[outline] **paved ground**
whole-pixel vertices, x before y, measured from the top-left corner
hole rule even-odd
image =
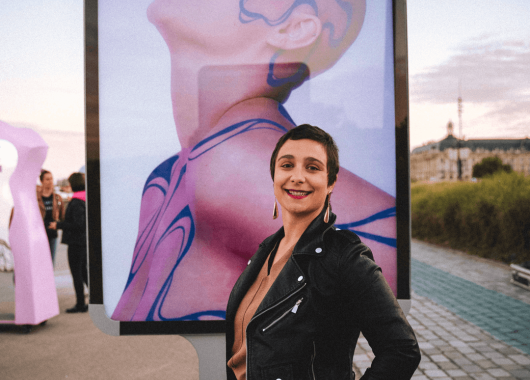
[[[486,380],[491,379],[530,379],[530,292],[509,283],[510,275],[509,267],[424,243],[414,241],[412,245],[412,274],[413,304],[408,318],[417,335],[422,353],[422,361],[413,378],[417,380],[430,379]],[[366,340],[360,339],[354,360],[354,368],[359,375],[369,366],[373,355]]]
[[[138,336],[116,337],[105,335],[93,324],[88,313],[66,314],[65,310],[74,305],[76,301],[66,256],[66,246],[58,245],[55,269],[55,277],[59,302],[60,314],[48,320],[45,326],[37,326],[27,335],[20,326],[10,325],[0,325],[0,380],[54,380],[58,379],[79,380],[91,379],[96,380],[159,380],[173,379],[180,380],[198,380],[198,358],[190,342],[180,336]],[[12,285],[12,273],[0,273],[0,314],[14,313],[14,289]]]
[[[413,304],[408,318],[416,332],[422,352],[422,362],[414,376],[415,380],[432,379],[483,380],[492,379],[530,379],[530,356],[528,352],[528,332],[530,325],[530,292],[510,284],[510,273],[508,267],[423,243],[414,241],[412,247],[412,270]],[[161,379],[198,380],[198,358],[189,342],[177,336],[125,337],[110,337],[99,331],[92,323],[88,314],[65,314],[64,310],[76,303],[66,259],[66,246],[59,245],[55,271],[61,314],[49,320],[45,326],[35,327],[31,333],[25,334],[16,326],[0,326],[0,379]],[[12,307],[12,275],[0,273],[0,314]],[[369,366],[373,355],[366,341],[360,339],[354,360],[354,368],[359,375]]]

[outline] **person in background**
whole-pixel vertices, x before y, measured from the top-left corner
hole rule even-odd
[[[65,212],[63,201],[60,195],[54,192],[54,185],[52,173],[43,169],[39,178],[42,185],[43,186],[37,187],[37,198],[40,211],[43,218],[49,244],[53,265],[55,262],[55,257],[58,235],[57,230],[49,228],[50,223],[64,220]]]
[[[76,313],[88,311],[88,306],[85,302],[84,289],[83,283],[88,286],[87,255],[86,228],[86,207],[85,178],[82,173],[74,173],[67,178],[74,193],[71,200],[68,205],[64,221],[50,223],[50,229],[63,229],[62,243],[68,245],[68,257],[69,265],[73,280],[77,301],[75,306],[65,311],[68,313]]]

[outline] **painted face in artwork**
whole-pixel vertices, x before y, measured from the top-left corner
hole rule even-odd
[[[318,142],[307,139],[300,140],[287,140],[284,145],[280,148],[276,162],[274,178],[274,193],[282,209],[282,213],[287,213],[292,217],[316,217],[323,208],[327,194],[332,191],[334,184],[328,187],[327,155],[324,146]]]
[[[208,64],[246,64],[304,62],[311,70],[312,76],[332,66],[351,44],[358,34],[363,23],[366,6],[365,0],[196,0],[155,0],[149,7],[147,12],[148,18],[157,28],[165,40],[171,53],[179,53],[180,58]]]
[[[176,52],[188,54],[192,51],[202,53],[195,59],[218,61],[218,58],[232,56],[233,63],[237,63],[238,56],[247,50],[259,45],[258,41],[264,41],[268,26],[262,23],[242,23],[239,18],[240,8],[238,0],[199,0],[195,1],[155,0],[149,7],[147,13],[149,21],[155,25],[165,40],[171,52]]]

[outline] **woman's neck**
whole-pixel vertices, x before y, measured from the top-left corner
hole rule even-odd
[[[46,197],[49,197],[53,192],[53,188],[42,188],[42,195]]]
[[[282,217],[284,229],[284,234],[283,243],[288,246],[295,245],[314,219],[320,214],[320,211],[309,214],[301,216],[299,215],[292,215],[288,213],[282,213]]]
[[[277,103],[285,100],[289,95],[292,85],[273,88],[267,84],[268,64],[251,65],[204,66],[202,67],[190,65],[183,66],[177,57],[172,56],[171,83],[171,90],[173,113],[180,143],[183,149],[192,147],[202,140],[219,122],[224,115],[235,107],[255,99],[267,99]]]

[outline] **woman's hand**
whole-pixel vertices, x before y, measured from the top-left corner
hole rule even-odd
[[[48,226],[48,229],[56,230],[57,228],[57,222],[53,221],[55,222],[50,222]]]

